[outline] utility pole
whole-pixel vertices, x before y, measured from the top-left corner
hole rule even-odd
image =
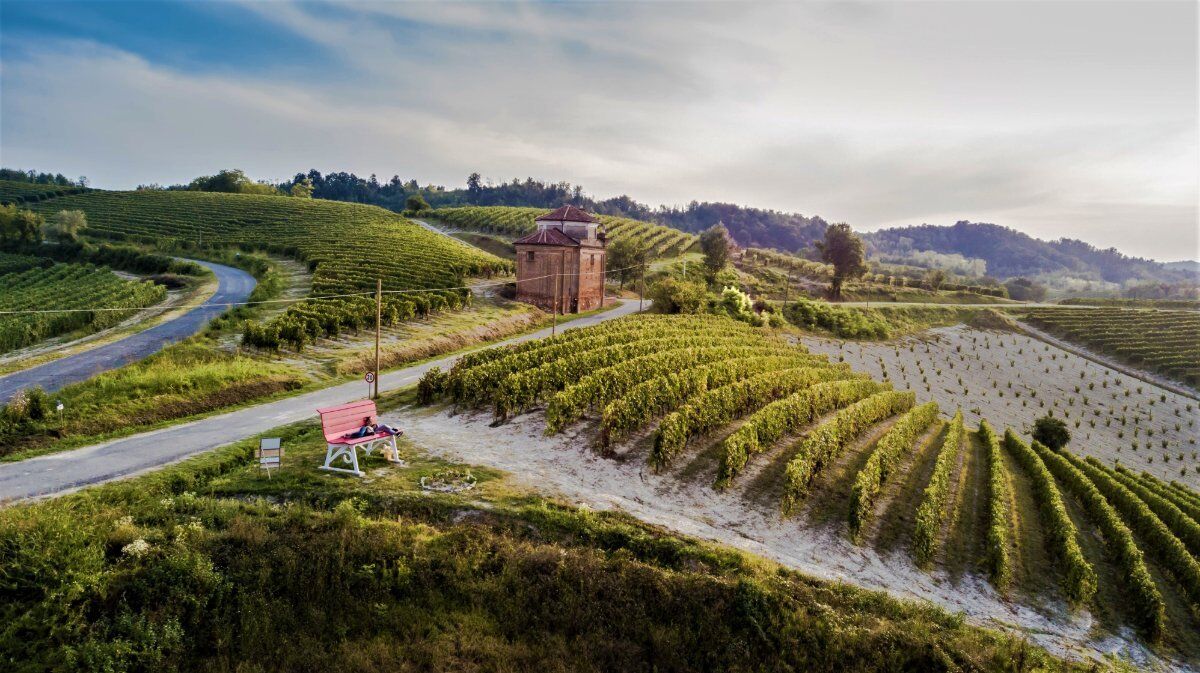
[[[639,312],[643,311],[644,285],[644,262],[639,268]]]
[[[786,306],[789,297],[790,287],[792,280],[791,273],[789,272],[786,277],[785,284],[785,288],[784,305]]]
[[[373,399],[378,399],[379,393],[380,345],[381,323],[381,313],[382,283],[381,278],[377,278],[376,309],[375,353],[374,376],[374,390]]]

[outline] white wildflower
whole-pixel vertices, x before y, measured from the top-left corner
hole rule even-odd
[[[140,558],[150,551],[150,544],[143,539],[139,538],[128,544],[122,548],[122,554],[136,558]]]

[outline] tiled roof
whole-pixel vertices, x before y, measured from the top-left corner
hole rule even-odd
[[[570,246],[579,246],[580,242],[565,233],[559,229],[552,227],[546,227],[538,230],[514,241],[514,245],[547,245]]]
[[[599,220],[585,211],[573,205],[565,205],[547,214],[537,217],[535,221],[565,221],[576,222],[597,223]]]

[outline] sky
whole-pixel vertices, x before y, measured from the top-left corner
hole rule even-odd
[[[576,183],[598,199],[624,194],[652,205],[720,201],[825,217],[867,231],[889,226],[969,220],[1000,223],[1046,239],[1069,237],[1159,260],[1200,259],[1200,98],[1196,2],[1106,2],[548,3],[32,2],[0,1],[0,164],[87,177],[95,188],[130,188],[143,183],[173,184],[225,168],[240,168],[258,179],[282,179],[311,168],[459,186],[473,170],[494,181],[529,178]]]

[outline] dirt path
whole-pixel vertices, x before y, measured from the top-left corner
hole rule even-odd
[[[543,435],[544,424],[538,415],[525,415],[493,428],[490,414],[465,413],[452,416],[447,408],[405,408],[384,417],[403,425],[413,441],[437,456],[511,471],[516,483],[600,510],[616,509],[679,532],[728,544],[772,559],[816,577],[849,582],[902,597],[927,599],[949,610],[963,613],[970,622],[1012,630],[1065,656],[1096,657],[1108,652],[1123,652],[1144,666],[1162,662],[1142,648],[1133,636],[1099,638],[1092,633],[1093,620],[1087,612],[1046,615],[1025,605],[1004,600],[976,573],[964,573],[952,583],[944,572],[925,573],[916,568],[905,552],[881,554],[871,548],[854,546],[841,530],[806,527],[803,516],[782,520],[775,506],[765,506],[744,500],[736,488],[721,493],[698,483],[681,485],[671,473],[656,474],[640,459],[613,460],[600,457],[591,446],[591,435],[579,425],[551,438]],[[1173,664],[1179,670],[1196,670],[1200,668]],[[756,457],[769,463],[773,455]]]

